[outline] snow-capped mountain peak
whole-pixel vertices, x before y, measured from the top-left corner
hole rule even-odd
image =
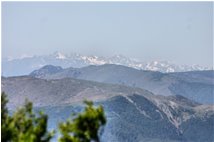
[[[54,58],[55,57],[57,59],[66,59],[67,58],[66,55],[65,55],[62,53],[57,51],[52,54]]]
[[[87,64],[92,65],[99,65],[106,64],[106,62],[98,57],[96,56],[83,56],[79,57],[84,60],[83,61]]]

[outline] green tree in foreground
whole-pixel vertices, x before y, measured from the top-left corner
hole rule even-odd
[[[92,102],[85,101],[86,106],[84,112],[83,112],[77,116],[72,119],[68,119],[65,123],[61,123],[59,126],[60,131],[62,135],[59,140],[61,142],[89,142],[93,141],[95,142],[99,142],[99,138],[98,133],[100,127],[104,125],[105,125],[106,121],[105,114],[104,116],[104,111],[102,106],[97,107],[99,108],[94,108]]]
[[[10,123],[11,123],[11,119],[8,114],[8,110],[6,106],[6,105],[8,101],[6,97],[6,94],[3,92],[1,95],[1,140],[2,142],[6,142],[11,141],[12,137],[12,128],[9,127]]]
[[[5,93],[2,93],[1,96],[1,123],[1,127],[2,141],[5,142],[49,142],[52,137],[54,133],[55,132],[48,132],[47,129],[47,124],[48,116],[40,112],[39,116],[36,116],[33,111],[33,106],[31,102],[26,102],[24,106],[12,114],[14,115],[9,115],[6,106],[7,101]]]
[[[47,132],[47,126],[48,116],[40,112],[38,116],[34,114],[33,110],[33,106],[31,102],[26,102],[24,106],[16,111],[11,115],[9,115],[6,105],[8,101],[4,92],[1,95],[1,141],[4,142],[49,142],[53,136],[55,132]],[[98,133],[101,126],[105,125],[106,120],[102,106],[95,108],[93,107],[93,103],[86,101],[85,103],[86,105],[85,110],[81,113],[77,115],[72,119],[70,119],[63,123],[59,124],[59,129],[61,133],[61,137],[59,139],[60,142],[90,142],[92,141],[99,142],[99,138]]]

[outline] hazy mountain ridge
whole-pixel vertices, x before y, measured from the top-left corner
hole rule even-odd
[[[2,90],[7,93],[10,101],[9,106],[11,109],[21,105],[26,97],[33,101],[36,107],[42,107],[49,115],[50,120],[49,127],[55,127],[56,121],[64,119],[73,111],[80,110],[75,108],[86,98],[94,101],[103,104],[106,112],[108,121],[103,136],[103,140],[106,142],[115,141],[119,142],[140,141],[150,140],[151,141],[163,141],[198,142],[213,142],[214,140],[212,134],[214,130],[213,124],[214,116],[214,105],[201,105],[180,96],[165,96],[155,95],[145,90],[138,88],[128,87],[120,85],[114,85],[89,81],[74,79],[70,78],[46,80],[27,76],[20,77],[16,77],[2,78]]]
[[[45,67],[38,70],[33,71],[30,75],[31,76],[39,78],[50,79],[73,78],[88,80],[106,83],[126,85],[132,87],[138,87],[143,89],[147,89],[155,94],[168,96],[169,95],[181,95],[198,102],[203,103],[214,104],[214,97],[213,99],[214,94],[213,90],[214,86],[214,71],[209,70],[205,71],[195,71],[175,73],[164,73],[151,71],[147,71],[139,70],[124,66],[120,65],[106,64],[105,65],[95,66],[93,65],[81,68],[69,68],[61,70],[53,74],[48,72],[43,73]]]
[[[135,93],[137,91],[142,92],[146,95],[150,92],[143,90],[139,88],[133,88],[120,85],[114,85],[108,84],[89,81],[70,78],[58,79],[48,80],[36,78],[28,76],[21,76],[19,77],[2,77],[2,90],[9,94],[9,98],[11,102],[10,104],[15,107],[24,103],[24,98],[26,97],[30,99],[30,100],[34,100],[36,106],[48,106],[53,104],[56,105],[63,105],[67,103],[77,103],[81,102],[86,98],[94,100],[105,99],[116,95],[129,94]],[[16,97],[12,95],[14,93]]]
[[[147,70],[165,72],[179,72],[197,70],[206,70],[211,69],[213,68],[204,67],[197,65],[176,65],[167,61],[158,61],[144,62],[129,58],[122,55],[115,55],[111,57],[100,57],[92,55],[91,56],[87,56],[73,53],[68,55],[59,52],[55,52],[55,53],[49,55],[33,56],[26,56],[18,58],[13,59],[11,58],[3,58],[2,61],[2,70],[3,68],[2,75],[5,76],[11,76],[24,75],[28,74],[34,70],[46,65],[50,65],[60,66],[64,68],[73,67],[78,68],[90,65],[94,65],[113,64],[122,65],[142,70]],[[16,69],[16,71],[12,70]]]

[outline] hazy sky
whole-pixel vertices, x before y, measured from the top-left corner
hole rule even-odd
[[[24,54],[34,55],[49,54],[55,51],[60,51],[66,53],[72,52],[89,55],[108,56],[116,54],[121,54],[130,57],[139,59],[143,61],[160,60],[166,60],[180,64],[197,64],[205,66],[211,66],[213,61],[213,2],[2,2],[2,56],[5,57],[7,56],[18,57]]]

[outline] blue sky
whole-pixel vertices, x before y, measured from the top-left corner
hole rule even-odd
[[[119,54],[145,61],[158,60],[165,60],[180,64],[197,64],[205,66],[213,66],[213,2],[2,2],[2,56],[5,57],[9,56],[18,57],[24,54],[34,55],[49,54],[55,51],[60,51],[66,53],[72,52],[89,55],[108,56]]]

